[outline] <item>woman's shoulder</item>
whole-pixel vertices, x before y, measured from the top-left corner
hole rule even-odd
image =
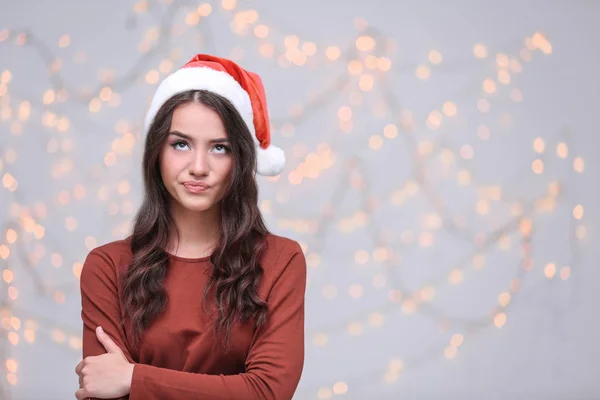
[[[298,242],[290,238],[269,233],[266,238],[267,243],[267,247],[265,252],[265,256],[269,256],[269,258],[279,258],[282,256],[292,256],[298,253],[302,253],[302,248]]]
[[[105,243],[91,250],[91,252],[102,254],[108,256],[114,260],[118,259],[127,258],[131,259],[132,255],[131,246],[131,236],[126,237],[126,238]]]
[[[304,254],[301,245],[295,240],[286,237],[270,234],[267,237],[267,246],[262,257],[262,265],[265,273],[277,275],[283,271],[290,262],[291,260],[296,259],[304,260]]]
[[[94,248],[88,253],[83,268],[88,270],[92,269],[109,271],[110,270],[116,272],[129,265],[132,259],[131,242],[131,236],[126,237],[126,238],[105,243]]]

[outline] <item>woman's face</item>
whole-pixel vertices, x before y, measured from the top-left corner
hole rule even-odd
[[[190,102],[176,108],[173,115],[169,133],[160,154],[160,169],[163,182],[166,188],[177,204],[188,210],[201,212],[206,211],[216,206],[223,197],[229,181],[234,160],[230,150],[230,143],[223,123],[219,115],[208,107],[194,102]]]

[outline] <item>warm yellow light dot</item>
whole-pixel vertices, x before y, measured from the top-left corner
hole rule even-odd
[[[71,42],[71,37],[70,39],[69,35],[62,35],[58,41],[58,48],[59,46],[62,50],[63,49],[68,46]]]
[[[274,53],[274,47],[273,45],[268,43],[265,43],[260,46],[259,51],[262,56],[268,58],[268,57],[272,57]]]
[[[407,314],[411,314],[415,312],[416,308],[416,304],[413,300],[409,299],[402,301],[402,312],[406,313]]]
[[[565,158],[568,156],[568,148],[566,144],[564,143],[559,143],[557,146],[556,150],[557,156],[564,159]]]
[[[19,120],[24,121],[28,120],[30,116],[31,112],[31,105],[29,101],[22,101],[19,107]]]
[[[490,204],[488,200],[484,199],[481,199],[477,201],[476,205],[476,209],[477,213],[481,215],[485,215],[489,214],[490,208]]]
[[[226,10],[233,10],[236,6],[236,0],[222,0],[221,3],[222,8]]]
[[[496,92],[496,85],[494,81],[492,79],[488,78],[484,80],[483,85],[483,89],[486,93],[491,94]]]
[[[116,155],[114,152],[110,151],[111,152],[107,152],[104,159],[104,162],[106,166],[111,166],[115,165],[117,160]]]
[[[498,81],[503,84],[506,85],[506,84],[510,83],[510,74],[507,70],[503,69],[502,69],[497,72]]]
[[[1,257],[4,261],[5,260],[9,257],[10,253],[10,250],[6,245],[2,244],[4,245],[0,245],[0,259]]]
[[[338,47],[334,46],[328,46],[326,50],[326,57],[331,60],[333,61],[338,59],[340,57],[341,53],[340,49]]]
[[[527,62],[531,61],[533,57],[532,56],[530,51],[526,49],[521,49],[521,52],[520,50],[519,55],[523,61]]]
[[[481,58],[479,59],[486,58],[488,54],[487,51],[486,47],[482,44],[475,44],[473,48],[473,52],[476,58]]]
[[[578,219],[578,220],[582,219],[584,211],[582,205],[576,205],[573,210],[573,214],[574,218]]]
[[[73,217],[67,217],[65,223],[66,229],[72,232],[73,231],[77,228],[77,222],[75,218]]]
[[[362,74],[359,80],[359,88],[364,91],[371,91],[374,85],[374,79],[372,75],[368,74]]]
[[[80,350],[82,347],[82,341],[80,338],[71,336],[69,339],[69,344],[73,349]]]
[[[441,124],[443,117],[442,113],[438,110],[434,110],[429,113],[427,121],[427,127],[430,129],[434,130],[439,128]]]
[[[306,55],[311,56],[315,54],[317,50],[316,44],[312,42],[304,42],[302,46],[302,50]]]
[[[478,110],[483,113],[486,113],[490,111],[490,104],[488,100],[484,99],[480,99],[479,101],[478,99],[477,106]]]
[[[347,106],[342,106],[344,107],[340,107],[338,111],[338,118],[342,121],[349,121],[352,117],[352,110],[351,108]]]
[[[534,140],[533,145],[534,151],[538,153],[543,153],[545,146],[545,144],[542,138],[539,137]]]
[[[50,89],[49,89],[45,91],[43,95],[43,103],[46,105],[54,103],[56,99],[56,95],[54,90]]]
[[[570,276],[570,268],[569,266],[565,266],[563,267],[562,267],[559,274],[561,279],[563,280],[567,280]]]
[[[14,229],[10,228],[9,228],[6,233],[6,239],[10,245],[11,244],[12,244],[17,240],[18,236],[17,232]]]
[[[80,278],[83,266],[81,263],[77,262],[73,264],[73,268],[72,269],[73,273],[78,279]]]
[[[523,96],[522,92],[518,89],[515,88],[511,90],[510,95],[510,99],[515,102],[520,102],[523,100]]]
[[[398,133],[398,128],[393,124],[389,124],[385,126],[383,132],[384,132],[384,136],[389,139],[393,139],[393,138],[397,137]]]
[[[18,296],[18,290],[16,287],[12,286],[11,285],[8,289],[8,294],[10,299],[12,300],[16,300]]]
[[[362,72],[363,68],[363,63],[359,60],[353,60],[348,63],[348,70],[351,75],[358,75]]]
[[[443,113],[448,116],[455,116],[457,113],[457,108],[456,104],[450,101],[445,101],[442,107],[442,109]]]
[[[12,73],[9,71],[11,70],[4,70],[0,76],[0,83],[5,85],[9,83],[12,79]]]
[[[356,42],[356,46],[359,51],[361,51],[365,52],[370,50],[374,48],[375,46],[375,41],[372,37],[368,36],[361,36],[357,38]]]
[[[429,61],[433,64],[438,64],[442,62],[442,56],[440,52],[436,50],[431,50],[428,55]]]
[[[537,159],[532,162],[532,169],[535,174],[542,174],[544,169],[544,165],[542,161],[539,159]]]
[[[362,297],[363,293],[363,289],[361,285],[357,284],[354,284],[350,286],[348,291],[350,296],[351,297],[356,299]]]
[[[450,341],[450,345],[453,347],[458,347],[462,345],[464,341],[464,336],[461,334],[455,334],[451,337]]]
[[[317,395],[319,399],[327,399],[331,398],[333,394],[331,389],[327,387],[323,387],[318,390]]]
[[[474,155],[474,151],[472,147],[469,145],[463,145],[460,150],[460,153],[463,158],[467,160],[468,160],[472,159]]]
[[[147,11],[148,7],[148,1],[146,0],[140,0],[135,4],[133,8],[136,13],[141,13]]]
[[[313,344],[317,346],[324,346],[327,344],[328,340],[328,338],[326,334],[324,333],[317,333],[313,338]]]
[[[13,373],[8,373],[7,376],[7,380],[10,385],[16,385],[18,381],[17,376]]]
[[[7,370],[12,373],[16,373],[17,369],[17,365],[18,367],[16,360],[12,359],[7,359],[5,363]]]
[[[573,163],[574,170],[579,173],[582,173],[584,170],[584,160],[580,157],[576,157]]]
[[[498,302],[501,307],[507,307],[510,302],[511,298],[511,297],[510,293],[506,292],[502,292],[504,293],[499,294],[498,298]]]
[[[12,271],[8,269],[4,269],[2,273],[3,279],[6,283],[10,283],[13,281],[14,277],[14,275]]]
[[[544,270],[544,272],[545,276],[549,279],[551,279],[555,276],[556,272],[556,265],[553,263],[549,263],[545,266]]]
[[[369,262],[369,252],[365,250],[358,250],[355,254],[355,262],[359,264],[365,264]]]
[[[581,225],[576,228],[576,237],[581,240],[582,240],[585,238],[587,231],[586,227],[582,225]]]
[[[505,325],[506,321],[507,318],[505,313],[501,312],[501,313],[496,314],[494,318],[494,323],[496,327],[500,328]]]
[[[207,3],[203,4],[201,4],[197,9],[197,13],[201,16],[205,17],[210,15],[212,11],[212,7],[211,4]]]
[[[526,236],[530,234],[533,226],[531,219],[525,218],[524,218],[520,221],[519,228],[520,230],[523,235]]]
[[[64,303],[65,297],[64,293],[63,293],[60,291],[56,291],[54,294],[54,300],[59,304],[60,304]]]
[[[146,73],[145,78],[146,82],[149,84],[156,84],[158,81],[160,77],[159,73],[156,69],[152,69]]]
[[[446,358],[450,359],[454,358],[457,354],[457,348],[452,346],[449,346],[444,349],[444,354]]]
[[[347,328],[350,335],[354,336],[358,336],[362,334],[364,328],[362,323],[358,322],[354,322],[350,324],[349,324]]]
[[[383,140],[381,136],[377,135],[372,135],[369,140],[369,147],[374,150],[377,150],[381,148],[383,144]]]
[[[89,107],[88,107],[90,112],[95,113],[99,111],[102,105],[100,99],[96,98],[93,98],[89,103]]]
[[[29,343],[33,343],[35,340],[35,331],[32,329],[25,329],[24,332],[24,339]]]
[[[102,88],[99,94],[99,98],[103,101],[109,101],[112,96],[112,89],[109,87],[105,87],[103,88]]]
[[[462,169],[458,172],[457,177],[458,183],[463,186],[468,185],[471,181],[471,173],[467,170]]]
[[[364,61],[365,64],[368,69],[373,70],[377,69],[377,64],[378,58],[375,56],[371,54],[367,56]]]
[[[373,259],[378,262],[383,262],[388,259],[388,250],[384,247],[379,247],[374,250],[373,255]]]
[[[496,63],[499,68],[507,68],[509,64],[509,59],[507,55],[502,53],[498,53],[496,56]]]
[[[382,326],[384,321],[384,317],[383,314],[377,312],[372,314],[369,317],[369,323],[373,326]]]
[[[63,257],[59,254],[57,253],[53,253],[51,257],[51,263],[54,267],[58,268],[61,266],[62,266],[63,261]]]
[[[348,389],[348,385],[344,382],[336,382],[333,386],[333,390],[334,394],[339,395],[341,395],[347,393]]]
[[[13,345],[17,345],[19,341],[19,337],[17,333],[15,332],[9,332],[8,335],[9,342]]]
[[[430,68],[428,66],[424,65],[420,65],[416,68],[415,75],[416,75],[418,79],[425,80],[429,78],[431,74]]]
[[[389,371],[396,373],[399,372],[404,369],[404,362],[400,359],[392,359],[389,363],[388,367]]]
[[[391,68],[392,63],[391,62],[388,58],[384,57],[380,57],[377,61],[377,66],[380,71],[385,72],[389,71]]]
[[[477,133],[478,137],[482,140],[486,140],[490,138],[490,129],[485,125],[480,125],[477,130]]]
[[[457,269],[453,269],[450,273],[448,278],[450,283],[453,284],[459,284],[463,279],[463,273],[461,270]]]

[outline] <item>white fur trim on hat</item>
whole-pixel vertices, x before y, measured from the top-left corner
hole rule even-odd
[[[285,155],[282,149],[281,149],[270,144],[265,150],[258,145],[256,149],[257,163],[257,173],[264,176],[275,176],[281,173],[285,165]]]
[[[272,145],[266,149],[262,149],[256,136],[253,111],[249,95],[233,77],[227,73],[206,67],[186,67],[176,71],[163,80],[156,90],[145,118],[144,133],[146,135],[158,111],[167,100],[178,93],[190,90],[206,90],[220,95],[228,99],[236,109],[248,127],[256,147],[257,155],[257,174],[269,176],[278,175],[282,170],[285,164],[285,157],[282,150]]]

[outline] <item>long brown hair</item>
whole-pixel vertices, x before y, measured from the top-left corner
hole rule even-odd
[[[192,90],[175,95],[164,104],[158,112],[147,134],[143,158],[144,198],[134,220],[131,238],[132,263],[122,276],[122,294],[126,316],[130,319],[133,333],[134,346],[138,345],[144,331],[163,311],[168,301],[164,286],[169,257],[165,249],[173,237],[178,238],[179,234],[169,210],[170,195],[162,181],[159,164],[159,156],[164,143],[169,134],[173,112],[178,106],[191,102],[203,104],[217,113],[222,120],[229,139],[234,160],[229,183],[220,205],[219,241],[210,258],[212,266],[212,276],[204,290],[205,300],[211,292],[217,314],[213,317],[215,332],[227,347],[232,323],[254,320],[259,328],[267,319],[267,304],[258,296],[258,286],[263,272],[259,259],[266,246],[267,230],[258,206],[258,187],[255,179],[256,155],[254,144],[250,131],[232,104],[222,96],[203,90]]]

